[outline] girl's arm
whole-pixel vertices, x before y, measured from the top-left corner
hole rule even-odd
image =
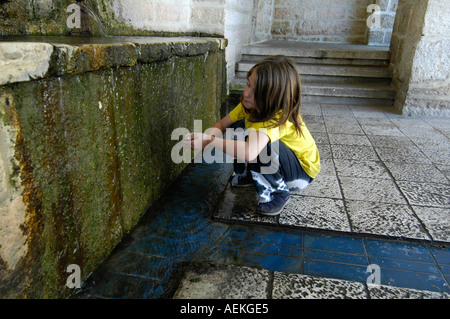
[[[227,115],[215,124],[211,129],[209,134],[197,133],[190,133],[186,136],[185,140],[190,144],[191,148],[202,150],[209,144],[213,147],[215,147],[233,157],[244,161],[249,162],[255,159],[269,142],[269,137],[265,134],[260,132],[252,131],[249,134],[249,138],[245,142],[243,141],[229,140],[221,138],[223,134],[233,123],[229,115]]]
[[[208,134],[194,133],[188,133],[185,137],[186,144],[190,144],[191,148],[199,150],[203,150],[212,140],[211,137],[222,137],[224,132],[233,124],[233,122],[228,114],[222,119],[215,123],[213,127],[207,130]],[[201,135],[203,137],[200,139]]]
[[[248,138],[245,142],[243,141],[229,140],[216,137],[211,137],[212,141],[210,142],[211,146],[215,147],[233,157],[244,161],[249,162],[257,158],[257,157],[267,144],[269,142],[269,138],[266,134],[259,132],[255,131],[251,131]]]
[[[191,133],[186,136],[186,140],[192,148],[199,150],[204,149],[206,145],[211,144],[212,147],[215,147],[232,157],[248,162],[249,162],[255,159],[269,142],[269,137],[263,133],[255,131],[250,131],[247,141],[230,140],[221,138],[214,135],[210,135],[202,133]]]

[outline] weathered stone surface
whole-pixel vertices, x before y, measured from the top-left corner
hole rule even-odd
[[[26,236],[21,229],[22,225],[25,221],[25,207],[22,195],[23,188],[19,174],[19,164],[15,157],[14,146],[16,142],[18,133],[16,114],[11,106],[14,104],[11,94],[0,88],[0,96],[4,97],[0,101],[0,195],[0,257],[9,269],[15,269],[20,259],[27,251]]]
[[[245,267],[206,265],[197,265],[186,272],[182,280],[178,289],[174,295],[173,299],[266,299],[269,279],[269,270],[263,269],[262,270]]]
[[[272,297],[275,299],[364,299],[368,298],[363,283],[345,281],[336,279],[321,278],[297,274],[286,274],[278,272],[275,272],[274,276],[273,291]]]
[[[2,71],[0,74],[0,85],[17,82],[26,81],[42,78],[46,75],[49,69],[51,56],[53,51],[53,46],[46,43],[36,43],[0,42],[0,67]]]
[[[409,207],[405,205],[359,201],[347,201],[346,205],[353,231],[359,233],[367,233],[387,236],[400,237],[404,237],[429,240],[431,239],[421,225],[420,220],[416,218],[414,214]]]

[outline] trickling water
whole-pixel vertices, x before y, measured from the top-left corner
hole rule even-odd
[[[83,11],[90,17],[94,20],[98,27],[98,30],[100,34],[100,36],[107,37],[109,37],[108,36],[101,21],[97,15],[95,13],[87,4],[83,2],[80,5],[81,10]]]

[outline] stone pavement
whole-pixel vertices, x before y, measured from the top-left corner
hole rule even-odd
[[[254,197],[250,188],[246,192],[229,189],[228,184],[232,170],[229,164],[190,164],[155,206],[144,217],[141,222],[108,259],[74,294],[73,298],[274,298],[390,298],[450,298],[450,247],[449,144],[450,128],[448,119],[398,116],[384,109],[341,105],[305,105],[303,109],[304,120],[317,142],[322,160],[323,170],[315,181],[304,191],[292,195],[293,200],[277,218],[261,217],[255,214],[251,205],[241,205],[242,201]]]
[[[321,158],[322,170],[315,181],[304,190],[292,194],[291,202],[279,217],[262,217],[255,212],[255,205],[249,207],[246,203],[253,200],[254,195],[252,190],[235,190],[226,188],[224,203],[214,215],[218,219],[316,229],[399,238],[428,240],[436,242],[450,242],[450,119],[442,119],[426,117],[406,117],[393,114],[380,107],[364,107],[341,105],[306,105],[302,106],[302,113],[306,124],[317,143]]]

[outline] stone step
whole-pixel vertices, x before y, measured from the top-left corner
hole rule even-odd
[[[294,63],[299,64],[313,64],[336,65],[354,65],[377,66],[385,66],[385,67],[389,65],[389,59],[365,59],[343,58],[331,58],[313,57],[291,56],[290,55],[290,59],[294,61]],[[242,57],[242,61],[246,61],[254,64],[265,58],[270,55],[253,55],[243,54]]]
[[[345,44],[323,43],[306,42],[288,41],[271,40],[252,44],[244,47],[242,53],[244,55],[256,55],[260,56],[277,55],[281,54],[291,57],[302,57],[328,59],[344,59],[367,60],[385,60],[389,61],[390,57],[389,47],[363,45]]]
[[[392,87],[387,84],[379,83],[364,83],[360,82],[350,83],[309,82],[302,82],[302,98],[303,102],[319,103],[324,104],[329,103],[336,104],[369,105],[392,106],[394,102],[396,92]],[[245,79],[234,79],[229,84],[229,88],[230,94],[241,94],[245,86]]]
[[[325,96],[344,97],[373,98],[394,99],[396,92],[391,86],[381,83],[365,83],[361,82],[347,83],[335,83],[331,84],[327,82],[316,82],[302,81],[302,95]],[[240,94],[243,90],[245,86],[245,79],[238,78],[231,81],[229,85],[230,92],[236,94]]]
[[[392,79],[392,72],[388,67],[371,66],[349,65],[336,65],[314,64],[303,64],[296,64],[297,69],[301,75],[335,76],[340,77],[362,77],[379,78]],[[254,62],[246,61],[237,62],[236,69],[236,77],[246,77],[247,72],[256,64]]]
[[[289,273],[285,272],[231,265],[190,263],[186,268],[179,285],[173,296],[173,299],[231,299],[349,299],[450,299],[449,293],[399,287],[333,278],[321,277],[297,273]],[[268,312],[274,305],[270,304],[260,309],[262,313]],[[226,313],[226,308],[222,308],[215,311]],[[279,312],[272,308],[272,313]]]
[[[270,40],[249,45],[243,48],[242,60],[236,64],[236,78],[229,82],[229,91],[233,94],[239,94],[244,90],[247,73],[255,63],[268,56],[281,54],[290,57],[296,65],[301,76],[303,101],[318,103],[336,103],[392,106],[397,92],[390,86],[392,75],[392,71],[389,67],[390,52],[388,47],[345,44],[319,43]]]

